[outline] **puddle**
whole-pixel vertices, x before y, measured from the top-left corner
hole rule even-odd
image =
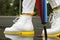
[[[19,35],[7,35],[3,33],[5,31],[2,29],[0,29],[0,40],[37,40],[33,38],[35,37],[23,37]],[[48,38],[48,40],[57,40],[59,39],[53,38]],[[43,39],[45,40],[44,37]]]
[[[16,35],[5,35],[6,38],[10,38],[12,40],[33,40],[33,37],[24,37]]]

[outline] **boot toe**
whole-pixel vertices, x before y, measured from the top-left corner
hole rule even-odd
[[[5,28],[5,33],[7,31],[11,31],[10,28]]]

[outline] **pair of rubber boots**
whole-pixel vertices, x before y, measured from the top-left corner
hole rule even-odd
[[[12,31],[10,32],[16,31],[20,31],[18,32],[23,31],[33,31],[34,30],[32,20],[32,16],[30,15],[20,15],[19,19],[17,20],[16,21],[12,26],[5,29],[5,32],[9,32]],[[56,34],[60,32],[60,10],[58,10],[54,12],[52,18],[51,22],[50,20],[51,26],[51,28],[49,29],[47,29],[47,33],[48,35],[51,34]],[[53,40],[49,38],[48,38],[48,40]],[[44,34],[44,29],[42,33]],[[45,40],[44,37],[43,40]],[[31,38],[31,40],[32,40],[32,39]],[[55,40],[55,39],[54,38],[54,40]]]

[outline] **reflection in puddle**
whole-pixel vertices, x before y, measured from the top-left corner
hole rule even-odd
[[[47,40],[57,40],[59,39],[53,38],[47,38]],[[45,40],[45,38],[42,39]]]
[[[33,37],[24,37],[16,35],[5,35],[5,37],[10,38],[12,40],[33,40]],[[57,40],[59,39],[53,38],[48,38],[48,40]],[[45,40],[44,37],[43,40]]]
[[[33,40],[33,37],[24,37],[16,35],[5,35],[4,37],[4,32],[3,34],[4,30],[5,29],[0,29],[0,40]],[[59,39],[53,38],[48,38],[48,40],[57,40]],[[34,40],[36,40],[35,38]],[[43,40],[45,40],[44,38]]]
[[[10,38],[12,40],[33,40],[33,37],[24,37],[16,35],[5,35],[6,38]]]

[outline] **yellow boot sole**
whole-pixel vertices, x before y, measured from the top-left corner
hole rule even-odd
[[[17,35],[25,36],[29,36],[33,37],[34,35],[34,31],[30,31],[32,32],[4,32],[4,34],[8,34]]]
[[[10,34],[15,35],[26,36],[33,37],[34,35],[34,31],[30,31],[32,32],[4,32],[4,34]],[[56,38],[60,40],[60,33],[55,34],[47,35],[48,38]],[[44,37],[46,35],[41,35]]]

